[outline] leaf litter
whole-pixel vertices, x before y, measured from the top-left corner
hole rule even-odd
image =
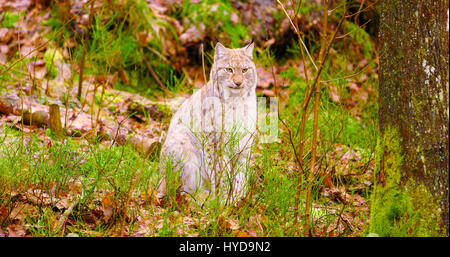
[[[40,112],[49,113],[48,107],[45,103],[50,100],[63,106],[67,106],[63,99],[67,91],[67,82],[78,68],[63,61],[68,58],[66,51],[58,52],[49,45],[38,48],[43,43],[48,27],[41,25],[49,16],[48,12],[41,16],[37,10],[42,6],[32,6],[31,0],[5,1],[0,0],[0,10],[17,13],[31,9],[25,17],[9,27],[0,28],[0,63],[5,66],[16,52],[33,60],[26,63],[26,70],[36,85],[37,90],[47,89],[50,97],[43,99],[42,94],[32,94],[28,86],[18,85],[4,85],[9,94],[0,97],[0,124],[7,124],[26,133],[36,132],[43,144],[53,144],[42,130],[49,127],[47,123],[22,125],[23,115],[20,110],[31,110],[31,114]],[[107,77],[86,76],[83,93],[88,102],[94,102],[102,93],[107,102],[96,110],[73,100],[75,104],[67,109],[61,107],[61,116],[69,136],[86,136],[94,131],[105,135],[101,142],[107,147],[112,142],[128,142],[139,151],[147,155],[157,149],[171,116],[161,110],[161,106],[170,106],[174,102],[160,101],[151,101],[141,96],[113,89],[111,85],[122,76],[116,73]],[[361,234],[368,222],[361,219],[361,213],[368,215],[368,203],[364,193],[372,187],[373,160],[364,159],[359,152],[337,144],[327,157],[332,168],[320,192],[327,200],[326,206],[316,205],[317,210],[325,209],[328,213],[314,218],[317,225],[314,232],[316,236],[344,236]],[[199,232],[214,224],[227,235],[241,237],[266,235],[262,213],[251,216],[246,224],[240,224],[236,218],[221,216],[215,221],[206,219],[207,213],[199,218],[203,210],[198,208],[187,198],[177,196],[174,206],[168,207],[157,201],[153,193],[134,195],[126,215],[133,214],[127,219],[136,221],[132,236],[155,236],[168,225],[165,215],[165,208],[186,209],[182,212],[175,210],[170,218],[172,223],[183,224],[174,228],[174,234],[184,236],[199,236]],[[54,191],[41,188],[29,189],[23,192],[8,192],[18,196],[12,209],[0,204],[1,229],[0,236],[31,236],[26,217],[35,215],[42,207],[54,207],[59,214],[52,218],[55,225],[62,219],[69,227],[77,224],[74,214],[63,215],[76,200],[82,189],[79,182],[72,181],[64,192],[57,195]],[[164,43],[164,56],[177,56],[178,60],[170,61],[178,71],[187,63],[187,47],[203,42],[208,35],[204,23],[186,26],[183,22],[168,16],[171,7],[164,1],[154,1],[148,4],[159,18],[171,23],[182,45],[177,45],[174,36],[164,27],[154,27]],[[97,192],[96,204],[86,209],[76,205],[71,211],[81,213],[82,221],[87,224],[90,230],[79,230],[78,235],[99,236],[104,234],[92,230],[100,224],[110,224],[116,213],[120,212],[111,192]],[[235,24],[241,20],[246,26],[254,26],[256,37],[266,33],[257,33],[265,28],[273,28],[275,7],[265,5],[265,1],[249,1],[249,3],[232,3],[240,14],[232,13],[231,20]],[[334,83],[328,83],[330,98],[333,103],[346,105],[356,117],[361,116],[362,109],[359,103],[369,101],[368,97],[374,97],[373,89],[364,87],[364,83],[373,70],[369,70],[353,81],[346,84],[347,95],[342,95]],[[279,75],[293,66],[303,79],[305,69],[311,77],[312,72],[301,63],[288,61],[285,65],[275,65],[275,78],[270,70],[264,67],[258,67],[258,92],[266,96],[275,96],[274,86],[289,87],[288,83]],[[280,34],[288,34],[291,29],[285,17],[279,29],[268,31],[268,38],[260,38],[267,46],[281,43],[273,39]],[[75,19],[75,31],[86,26],[88,18],[84,12],[79,13],[81,1],[75,1],[69,10]],[[50,71],[45,55],[47,51],[63,56],[55,62],[56,76],[52,79],[47,78]],[[320,26],[316,17],[301,16],[299,21],[305,29]],[[187,74],[198,74],[187,79],[199,87],[204,84],[201,66]],[[147,32],[139,35],[140,41],[144,43],[151,40],[152,34]],[[132,106],[136,104],[152,107],[144,111]],[[69,47],[77,42],[67,40],[64,44]],[[334,218],[332,222],[323,222],[325,216]],[[68,93],[73,96],[76,92],[74,86]],[[23,93],[32,96],[23,98]],[[254,24],[258,20],[264,20],[259,24]]]

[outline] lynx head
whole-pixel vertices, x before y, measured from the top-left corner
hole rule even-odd
[[[217,43],[215,48],[214,63],[211,70],[210,78],[213,82],[215,88],[219,93],[221,97],[238,96],[242,96],[249,95],[248,92],[254,92],[256,88],[257,77],[255,65],[252,60],[253,58],[253,52],[254,44],[253,42],[243,48],[231,49],[224,47],[221,43]]]

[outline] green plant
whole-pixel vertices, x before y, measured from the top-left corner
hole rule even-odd
[[[1,26],[7,28],[14,28],[16,23],[19,21],[20,17],[25,15],[25,13],[26,12],[22,11],[18,13],[13,13],[6,11],[1,16]]]

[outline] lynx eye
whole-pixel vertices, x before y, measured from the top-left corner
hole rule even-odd
[[[246,73],[248,70],[248,68],[243,68],[242,71],[242,73]]]
[[[232,73],[233,72],[232,68],[226,68],[226,70],[228,73]]]

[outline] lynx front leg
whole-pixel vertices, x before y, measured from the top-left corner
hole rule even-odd
[[[157,189],[157,199],[160,201],[168,194],[179,192],[191,194],[197,192],[202,185],[202,181],[197,163],[195,160],[192,159],[188,161],[181,162],[177,165],[174,165],[174,168],[172,170],[166,169],[165,173],[159,183]]]
[[[248,189],[248,184],[250,177],[251,173],[250,164],[251,153],[252,135],[246,135],[240,142],[240,147],[241,151],[236,155],[237,159],[236,163],[232,169],[230,170],[232,174],[231,177],[232,178],[231,189],[230,195],[231,201],[235,203],[245,197],[247,193]]]
[[[230,197],[231,195],[231,203],[235,203],[240,200],[244,197],[247,191],[247,184],[246,177],[244,172],[240,172],[235,175],[232,191]]]
[[[163,177],[158,186],[158,199],[162,198],[166,195],[178,192],[192,193],[198,190],[202,183],[200,172],[200,155],[195,151],[195,147],[192,142],[191,138],[182,131],[176,131],[176,137],[174,136],[167,139],[161,152],[161,166],[160,173]]]
[[[181,187],[181,191],[187,193],[191,194],[197,192],[203,185],[203,180],[201,174],[201,168],[199,159],[197,155],[195,154],[191,154],[187,160],[181,170],[180,177],[182,186]]]

